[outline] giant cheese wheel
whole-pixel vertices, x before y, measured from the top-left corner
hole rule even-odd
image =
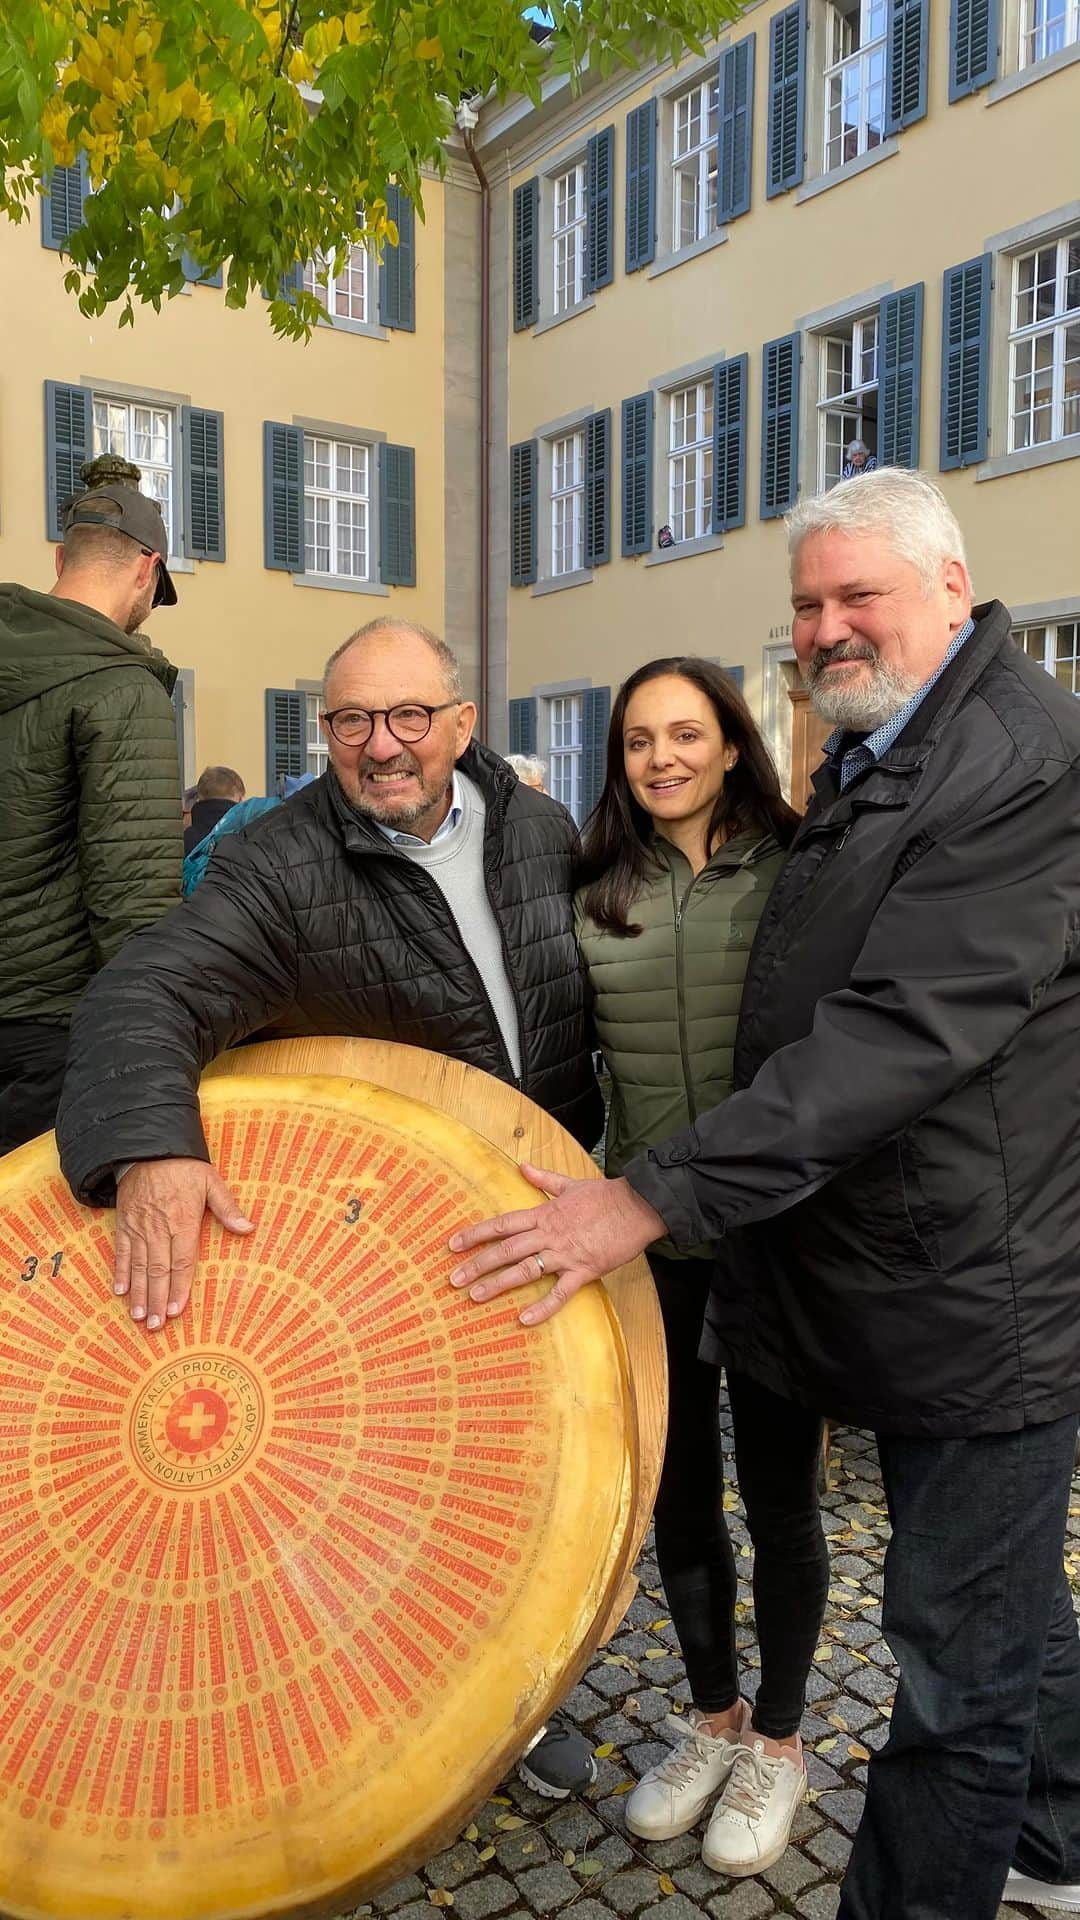
[[[156,1337],[135,1326],[111,1295],[112,1214],[77,1207],[58,1172],[51,1137],[0,1161],[0,1906],[20,1920],[239,1920],[239,1916],[342,1910],[435,1849],[495,1783],[589,1657],[634,1545],[636,1423],[618,1321],[602,1288],[588,1288],[541,1330],[520,1327],[521,1296],[480,1306],[447,1286],[453,1226],[529,1200],[513,1162],[459,1120],[385,1088],[342,1078],[232,1076],[204,1081],[201,1098],[212,1157],[258,1225],[247,1239],[206,1224],[191,1309]]]

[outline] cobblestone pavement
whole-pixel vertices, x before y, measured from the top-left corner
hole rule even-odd
[[[624,1831],[622,1812],[626,1791],[678,1736],[663,1723],[686,1712],[689,1692],[654,1562],[647,1551],[638,1568],[640,1589],[621,1632],[596,1658],[565,1704],[566,1713],[592,1738],[600,1777],[585,1796],[558,1803],[540,1798],[513,1775],[475,1815],[455,1845],[342,1920],[432,1920],[432,1908],[451,1908],[446,1920],[543,1920],[573,1911],[574,1920],[769,1920],[769,1915],[831,1920],[862,1804],[869,1756],[886,1738],[897,1672],[880,1630],[882,1564],[888,1529],[873,1439],[860,1431],[840,1429],[834,1435],[824,1512],[831,1557],[829,1606],[809,1685],[804,1731],[810,1795],[796,1818],[791,1846],[780,1863],[753,1880],[733,1880],[709,1871],[700,1859],[700,1830],[662,1844],[644,1844]],[[740,1582],[738,1639],[745,1666],[744,1694],[753,1697],[758,1659],[749,1586]],[[746,1531],[732,1478],[726,1499],[736,1552],[750,1562]],[[1080,1486],[1069,1518],[1069,1552],[1080,1560]],[[997,1920],[1039,1920],[1036,1909],[1002,1906]]]

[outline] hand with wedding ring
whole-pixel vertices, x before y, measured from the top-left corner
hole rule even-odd
[[[528,1326],[551,1319],[582,1286],[615,1270],[667,1233],[663,1218],[622,1179],[603,1181],[578,1179],[523,1164],[521,1170],[527,1180],[545,1194],[547,1203],[499,1216],[454,1234],[448,1243],[453,1253],[483,1249],[449,1276],[453,1287],[468,1287],[473,1300],[484,1301],[551,1275],[553,1284],[547,1293],[522,1311],[519,1318]]]

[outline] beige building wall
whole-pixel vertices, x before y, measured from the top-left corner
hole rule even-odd
[[[21,228],[0,227],[0,577],[45,589],[54,579],[53,551],[46,537],[44,381],[53,380],[117,395],[153,395],[223,412],[226,561],[177,561],[178,607],[159,610],[147,625],[152,642],[194,677],[194,740],[189,739],[188,769],[219,761],[237,767],[253,795],[266,788],[265,690],[318,682],[326,656],[360,623],[393,610],[441,629],[447,614],[445,548],[444,339],[447,322],[444,265],[444,188],[432,180],[425,183],[425,221],[416,223],[416,332],[389,331],[381,339],[322,325],[306,345],[279,340],[271,332],[265,304],[257,295],[242,312],[228,310],[221,290],[196,285],[155,312],[137,307],[134,328],[119,328],[115,317],[87,321],[63,288],[64,258],[43,246],[38,208]],[[344,436],[370,434],[416,449],[417,586],[362,591],[347,583],[312,585],[264,565],[263,422],[336,425]]]
[[[670,188],[669,98],[717,58],[594,84],[575,102],[567,87],[553,87],[539,111],[489,117],[486,136],[491,165],[504,167],[503,197],[534,175],[541,176],[540,319],[536,328],[505,335],[509,441],[527,441],[575,414],[612,409],[611,560],[569,586],[542,578],[532,587],[506,588],[510,695],[540,693],[539,747],[545,751],[545,688],[611,684],[651,656],[686,648],[743,667],[750,706],[769,724],[782,763],[789,745],[788,599],[783,524],[758,516],[763,344],[799,328],[803,341],[799,489],[817,490],[817,348],[810,331],[845,303],[870,309],[887,292],[924,282],[920,463],[940,480],[966,531],[977,596],[1002,598],[1034,619],[1042,608],[1080,617],[1080,433],[1050,451],[1047,465],[1006,457],[1010,254],[1028,235],[1080,228],[1077,126],[1080,115],[1080,46],[1017,78],[1008,52],[1020,28],[1011,13],[1002,27],[1003,77],[993,86],[949,105],[949,6],[931,0],[928,114],[861,162],[823,179],[822,71],[827,13],[823,0],[809,0],[807,166],[801,188],[766,198],[769,24],[778,5],[752,6],[730,37],[756,39],[751,210],[679,261],[664,246]],[[621,403],[682,368],[700,368],[748,352],[747,521],[702,552],[658,551],[655,531],[670,518],[662,490],[663,412],[656,415],[656,485],[651,552],[621,559]],[[988,250],[994,255],[989,458],[977,468],[938,475],[943,272]],[[583,155],[588,134],[614,124],[614,281],[566,318],[551,317],[550,176]],[[659,96],[659,243],[654,266],[629,274],[623,269],[627,112],[654,95]],[[539,531],[542,575],[550,505],[541,485]]]

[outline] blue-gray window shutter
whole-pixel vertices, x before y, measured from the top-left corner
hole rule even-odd
[[[718,189],[717,220],[722,224],[748,212],[751,204],[752,142],[755,36],[752,34],[725,50],[721,57],[719,80]]]
[[[884,297],[880,304],[879,327],[879,401],[878,464],[914,468],[918,466],[920,429],[921,373],[924,288],[921,283]]]
[[[264,564],[267,568],[297,572],[304,571],[303,433],[300,428],[280,423],[264,422]]]
[[[533,585],[537,576],[537,490],[538,444],[535,439],[510,446],[510,566],[512,586]]]
[[[539,309],[539,264],[538,260],[539,192],[539,178],[535,176],[515,189],[513,200],[513,273],[514,329],[519,332],[536,325]]]
[[[590,137],[587,147],[586,177],[587,183],[587,291],[593,292],[612,282],[614,273],[614,127],[610,126]]]
[[[581,819],[583,823],[596,806],[605,783],[607,758],[607,739],[610,717],[611,695],[609,687],[588,688],[583,692]]]
[[[267,689],[265,695],[266,717],[266,791],[268,796],[281,796],[285,778],[301,776],[306,770],[306,727],[305,694],[295,690]]]
[[[650,391],[624,400],[622,404],[622,554],[631,556],[649,552],[652,540],[652,485],[654,410],[654,394]]]
[[[768,342],[763,349],[763,388],[760,515],[762,519],[780,516],[794,503],[798,489],[798,417],[800,374],[800,336],[796,333]]]
[[[945,471],[985,460],[988,443],[989,333],[992,256],[985,254],[945,271],[943,290],[942,383],[940,445],[940,468]]]
[[[767,197],[773,197],[799,184],[804,176],[804,118],[805,114],[806,20],[805,0],[798,0],[771,20],[770,29],[767,146]]]
[[[888,132],[895,133],[926,115],[927,108],[928,30],[928,0],[889,0],[889,11],[886,68],[886,110]]]
[[[184,534],[183,551],[188,557],[211,561],[225,561],[224,485],[223,468],[223,415],[220,411],[197,409],[184,405],[181,410],[181,424],[183,459]]]
[[[509,699],[508,705],[508,752],[526,755],[535,755],[537,746],[537,700],[532,696]]]
[[[218,288],[223,286],[223,270],[220,266],[215,272],[204,269],[189,252],[185,251],[180,258],[185,278],[188,282]]]
[[[415,212],[412,201],[397,184],[391,183],[387,190],[387,209],[398,230],[398,243],[396,247],[385,244],[380,268],[379,289],[379,316],[381,324],[394,330],[415,331]]]
[[[997,0],[951,0],[949,98],[952,102],[988,84],[996,77],[998,65],[997,25],[998,9]]]
[[[75,164],[68,167],[56,167],[42,197],[42,245],[55,250],[62,249],[71,235],[84,224],[84,202],[88,192],[88,179],[85,155],[80,154]]]
[[[744,525],[745,519],[746,431],[748,373],[748,356],[744,354],[717,365],[714,378],[713,532],[723,532]]]
[[[379,510],[380,581],[385,585],[416,586],[415,487],[415,450],[411,447],[382,443],[378,448]]]
[[[722,665],[722,670],[733,683],[739,691],[743,691],[745,668],[740,664],[734,665]]]
[[[46,503],[47,537],[55,542],[62,538],[61,507],[66,500],[84,490],[79,475],[80,466],[91,457],[92,423],[91,393],[87,389],[45,381],[46,472]]]
[[[589,417],[585,425],[584,561],[587,568],[607,563],[610,559],[611,438],[611,409],[606,409]]]
[[[651,99],[628,114],[626,132],[625,270],[629,273],[640,269],[654,261],[656,245],[656,178],[657,102]]]

